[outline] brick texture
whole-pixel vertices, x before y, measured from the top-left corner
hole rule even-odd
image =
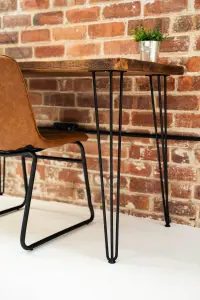
[[[97,58],[122,56],[139,59],[139,45],[131,38],[130,30],[141,25],[147,28],[159,27],[169,38],[161,44],[160,62],[184,65],[186,74],[168,78],[168,130],[172,133],[200,135],[200,0],[153,0],[149,1],[103,0],[0,0],[0,53],[11,56],[20,61],[27,60],[48,60]],[[163,218],[156,147],[155,140],[124,137],[122,141],[121,212],[142,217],[157,219]],[[27,78],[26,83],[29,91],[30,99],[38,125],[52,125],[54,121],[75,122],[86,128],[95,128],[95,118],[92,88],[92,80],[90,76],[78,78]],[[200,143],[169,140],[168,147],[170,211],[174,222],[195,226],[199,224],[200,188],[199,182],[200,178]],[[82,172],[78,164],[47,162],[39,162],[34,197],[40,199],[55,200],[83,205],[87,204]],[[123,130],[142,131],[154,132],[149,82],[147,77],[136,77],[126,76],[124,81],[123,116]],[[86,150],[93,201],[97,208],[101,205],[97,142],[95,136],[89,134],[89,139],[84,145]],[[97,87],[100,112],[101,129],[109,129],[109,80],[104,76],[97,78]],[[6,192],[15,195],[24,195],[21,165],[18,160],[8,160]],[[106,197],[109,198],[109,149],[107,137],[102,137],[102,150],[105,179]],[[79,149],[74,145],[66,145],[47,152],[60,157],[67,154],[71,157],[79,157]],[[119,100],[119,78],[114,78],[113,89],[114,128],[117,129]],[[116,188],[117,152],[117,144],[114,142],[114,188]],[[159,107],[156,93],[156,108]],[[157,84],[154,80],[154,87],[157,91]]]

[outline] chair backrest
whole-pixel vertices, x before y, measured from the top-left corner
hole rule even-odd
[[[0,150],[16,150],[25,147],[29,145],[34,145],[38,139],[39,135],[34,117],[31,106],[29,100],[28,94],[25,82],[21,72],[19,66],[16,61],[9,57],[5,56],[0,56]]]

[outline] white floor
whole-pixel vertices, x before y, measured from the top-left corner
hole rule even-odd
[[[71,300],[82,299],[108,300],[129,299],[152,299],[173,300],[199,298],[200,292],[200,229],[193,228],[180,225],[174,225],[170,228],[165,228],[162,223],[122,215],[120,225],[120,249],[118,262],[114,265],[108,264],[105,258],[103,229],[102,222],[102,212],[97,210],[95,221],[90,225],[62,237],[31,252],[24,251],[19,245],[19,237],[22,215],[21,211],[0,218],[0,300],[49,299],[67,299]],[[87,216],[87,209],[64,204],[33,201],[29,230],[29,242],[61,229],[82,219]],[[10,202],[14,203],[19,202],[19,199],[4,197],[0,199],[0,210]]]

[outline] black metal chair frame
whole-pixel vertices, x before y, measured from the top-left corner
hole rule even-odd
[[[21,245],[23,249],[27,250],[31,250],[62,235],[88,224],[92,222],[94,218],[94,211],[91,199],[91,195],[88,175],[87,168],[85,153],[82,143],[76,142],[80,149],[81,155],[81,159],[59,157],[39,155],[35,154],[43,149],[35,149],[28,147],[22,150],[16,151],[12,151],[0,152],[0,156],[4,158],[5,163],[5,157],[12,157],[21,156],[22,160],[22,166],[24,179],[25,193],[25,200],[21,205],[17,206],[1,211],[0,215],[4,215],[14,211],[16,211],[25,206],[24,214],[22,224],[20,240]],[[88,205],[90,213],[90,217],[87,219],[74,225],[53,234],[36,242],[29,245],[26,244],[26,235],[30,209],[34,182],[38,159],[47,160],[51,160],[67,162],[78,163],[82,164],[84,174],[86,190]],[[29,180],[27,179],[26,162],[26,158],[32,158],[32,162]]]

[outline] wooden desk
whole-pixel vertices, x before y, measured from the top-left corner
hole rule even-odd
[[[168,155],[167,150],[167,76],[172,75],[181,75],[185,72],[183,67],[163,64],[154,63],[131,59],[123,58],[108,59],[71,60],[66,61],[36,62],[23,62],[19,63],[21,69],[24,76],[49,76],[53,77],[60,76],[69,77],[76,76],[86,76],[91,75],[93,80],[94,106],[95,108],[97,139],[98,143],[99,163],[101,184],[102,202],[106,251],[106,257],[110,263],[115,263],[118,256],[119,222],[120,192],[120,172],[121,150],[122,124],[123,94],[123,81],[126,74],[135,76],[140,75],[149,76],[152,103],[152,107],[156,139],[160,177],[161,189],[166,227],[170,227],[170,220],[168,202],[168,172],[167,159]],[[98,98],[96,84],[96,76],[101,75],[109,76],[110,86],[109,84],[110,100],[109,106],[110,110],[110,213],[110,234],[108,234],[108,230],[106,206],[104,186],[104,179],[101,148],[101,141],[98,108]],[[117,180],[116,215],[116,219],[114,223],[113,174],[113,75],[120,75],[120,91],[119,112],[118,135],[118,157]],[[161,143],[161,151],[159,146],[158,125],[158,121],[156,117],[155,101],[154,97],[153,76],[157,80],[159,107]],[[161,93],[163,84],[163,94]],[[161,157],[163,163],[161,163]]]

